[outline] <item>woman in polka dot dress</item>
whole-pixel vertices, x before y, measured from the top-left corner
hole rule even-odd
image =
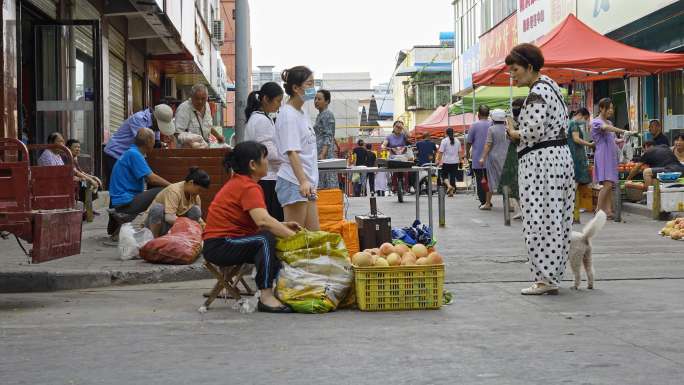
[[[538,74],[544,63],[544,58],[539,48],[530,44],[520,44],[512,49],[506,60],[512,77],[518,86],[530,86],[530,91],[521,110],[516,131],[512,128],[515,123],[509,118],[509,137],[521,139],[518,148],[519,165],[518,176],[521,208],[523,217],[523,229],[533,285],[520,291],[525,295],[556,294],[566,266],[570,244],[574,204],[574,165],[566,140],[568,116],[567,107],[562,98],[559,86],[550,77]]]

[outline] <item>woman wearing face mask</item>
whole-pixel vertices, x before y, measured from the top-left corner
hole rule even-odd
[[[276,122],[276,147],[283,160],[277,175],[276,190],[279,202],[283,205],[285,221],[298,223],[309,230],[318,230],[320,226],[316,202],[316,189],[319,177],[318,173],[316,137],[307,115],[303,108],[304,103],[314,99],[316,95],[313,72],[305,66],[297,66],[282,72],[281,77],[284,83],[285,91],[290,98],[284,106],[280,108],[278,118]]]
[[[329,91],[320,88],[317,93],[314,102],[316,108],[319,112],[314,126],[317,142],[318,159],[334,159],[334,152],[335,118],[333,114],[328,108],[331,101],[331,95]],[[320,178],[318,188],[323,189],[338,188],[338,179],[336,173],[324,173]]]
[[[268,150],[268,174],[258,181],[264,192],[267,209],[270,215],[280,221],[284,220],[283,208],[277,197],[275,188],[277,176],[281,161],[275,142],[275,123],[271,116],[277,112],[281,105],[283,97],[283,90],[276,82],[268,82],[263,84],[260,90],[251,92],[248,97],[245,112],[247,123],[245,127],[245,141],[254,141],[263,144]]]
[[[552,79],[539,73],[544,64],[544,58],[540,49],[532,44],[520,44],[513,48],[504,60],[516,85],[530,87],[530,91],[521,109],[518,130],[509,130],[510,138],[521,140],[518,149],[519,165],[518,176],[521,209],[523,216],[523,231],[528,253],[528,259],[533,285],[520,291],[524,295],[557,294],[568,257],[574,205],[574,173],[572,160],[566,139],[568,115],[567,106],[562,98],[559,86]]]
[[[618,181],[618,154],[619,150],[616,143],[616,133],[626,133],[628,131],[614,127],[609,119],[613,117],[614,110],[612,102],[610,98],[604,98],[599,101],[599,115],[591,121],[591,136],[596,146],[594,157],[594,173],[593,177],[594,181],[602,185],[598,198],[597,209],[604,211],[610,220],[613,215],[613,206],[612,191],[613,187]]]

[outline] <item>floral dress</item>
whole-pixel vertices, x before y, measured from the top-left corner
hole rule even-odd
[[[327,150],[326,159],[331,159],[335,158],[334,154],[335,144],[335,118],[333,114],[329,109],[325,109],[318,114],[314,127],[314,129],[316,136],[318,154],[320,154],[324,146],[328,145]],[[320,174],[318,188],[319,189],[339,188],[339,186],[337,174],[328,172]]]
[[[519,115],[521,140],[518,148],[519,160],[518,176],[520,192],[520,202],[523,218],[523,232],[527,249],[532,281],[553,285],[559,285],[564,273],[569,251],[573,217],[575,188],[574,167],[570,151],[564,140],[566,138],[568,117],[567,107],[560,94],[560,89],[554,81],[543,74],[540,79],[532,85]]]

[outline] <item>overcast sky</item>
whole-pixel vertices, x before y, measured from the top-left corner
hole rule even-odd
[[[439,43],[439,32],[453,31],[453,11],[452,0],[249,0],[251,16],[251,42],[253,53],[253,67],[260,65],[274,65],[279,69],[301,64],[309,66],[317,75],[326,72],[370,72],[373,85],[389,81],[394,68],[396,55],[401,49],[408,49],[415,45]]]

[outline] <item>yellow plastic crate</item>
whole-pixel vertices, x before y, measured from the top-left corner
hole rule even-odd
[[[444,265],[428,265],[424,266],[367,267],[353,267],[355,278],[355,291],[359,309],[363,311],[385,311],[439,309],[443,303]]]

